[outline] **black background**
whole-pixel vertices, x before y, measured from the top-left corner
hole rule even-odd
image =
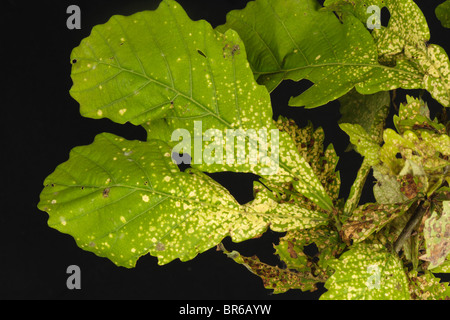
[[[113,14],[127,15],[144,10],[155,9],[160,1],[155,0],[135,1],[103,1],[58,0],[37,2],[8,0],[2,2],[0,16],[2,34],[0,38],[0,58],[2,79],[1,112],[1,156],[3,161],[1,185],[0,234],[0,299],[287,299],[317,299],[325,291],[322,286],[314,293],[293,290],[281,295],[272,295],[271,291],[263,288],[261,280],[213,248],[188,262],[174,261],[164,266],[157,266],[157,259],[148,255],[141,258],[134,269],[118,268],[110,261],[79,249],[72,238],[47,226],[47,214],[38,210],[37,206],[44,179],[61,163],[67,160],[69,152],[74,146],[90,144],[97,133],[111,132],[129,139],[145,140],[145,130],[129,124],[119,125],[106,119],[94,120],[80,116],[78,103],[70,97],[70,53],[90,31],[94,25],[105,23]],[[347,196],[362,159],[354,152],[344,152],[349,142],[347,137],[336,124],[340,116],[338,103],[334,102],[322,107],[310,110],[287,107],[289,97],[296,95],[309,86],[307,80],[297,83],[286,81],[271,94],[275,118],[280,114],[294,118],[299,125],[305,125],[308,119],[325,130],[326,144],[333,143],[340,157],[339,168],[342,180],[341,197]],[[224,23],[227,11],[244,8],[248,0],[178,0],[193,20],[205,19],[215,26]],[[256,254],[265,262],[277,264],[272,245],[281,235],[268,230],[261,238],[234,245],[227,237],[224,242],[228,249],[236,249],[246,256]],[[248,174],[216,174],[211,175],[229,189],[239,202],[244,203],[252,199],[252,182],[255,177]],[[426,16],[431,30],[431,43],[439,44],[449,52],[448,41],[449,30],[442,28],[434,13],[434,8],[440,1],[416,1]],[[66,270],[69,265],[78,265],[81,269],[81,290],[68,290],[66,286]],[[70,30],[66,28],[67,6],[75,4],[81,8],[81,30]],[[433,112],[439,109],[439,105],[425,92],[424,97]],[[372,201],[370,180],[362,201]],[[406,91],[398,90],[397,103],[404,101]],[[407,91],[417,96],[420,91]]]

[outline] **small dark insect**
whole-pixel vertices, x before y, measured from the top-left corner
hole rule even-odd
[[[230,46],[231,45],[227,44],[223,47],[223,57],[226,58],[230,53],[232,57],[233,56],[240,53],[240,46],[238,45],[233,45],[230,50]]]
[[[207,55],[206,57],[205,52],[204,54],[201,50],[197,50],[198,53],[205,58],[207,58]]]
[[[104,198],[110,197],[109,196],[110,188],[106,188],[102,191],[104,192],[102,193]]]
[[[235,45],[232,47],[231,54],[234,56],[236,52],[239,53],[240,51],[240,47],[239,45]]]

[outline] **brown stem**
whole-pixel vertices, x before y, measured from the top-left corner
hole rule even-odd
[[[399,236],[396,240],[394,244],[394,249],[396,253],[398,253],[407,239],[409,238],[412,232],[417,226],[418,225],[429,208],[429,206],[424,206],[424,202],[422,201],[421,201],[415,210],[413,214],[409,220]]]
[[[398,107],[395,102],[396,96],[396,89],[392,90],[392,93],[391,102],[394,107],[395,111],[397,112],[399,111]]]

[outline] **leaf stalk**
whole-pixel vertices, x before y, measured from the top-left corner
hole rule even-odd
[[[421,201],[417,207],[416,208],[413,214],[396,240],[394,244],[394,250],[397,254],[401,249],[406,240],[410,237],[413,231],[422,220],[423,216],[427,213],[429,209],[429,205],[425,205],[425,201]]]

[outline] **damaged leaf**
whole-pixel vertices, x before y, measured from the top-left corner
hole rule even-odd
[[[431,262],[428,269],[432,269],[442,264],[443,264],[450,252],[450,201],[443,201],[443,209],[441,214],[435,211],[432,214],[425,222],[424,233],[426,244],[426,254],[421,256],[420,259]]]
[[[320,297],[324,300],[384,300],[388,299],[399,300],[406,300],[410,299],[409,284],[400,259],[395,255],[387,251],[383,246],[374,244],[359,244],[353,247],[348,251],[341,255],[338,261],[333,262],[332,265],[335,270],[334,274],[325,282],[325,288],[329,290]]]
[[[301,157],[306,160],[321,183],[324,186],[325,190],[332,201],[336,201],[338,199],[340,187],[340,176],[336,169],[339,158],[336,153],[332,144],[329,145],[325,148],[323,143],[325,136],[322,128],[318,128],[314,129],[312,123],[310,122],[304,127],[300,128],[294,121],[281,116],[280,116],[276,123],[276,125],[281,132],[286,132],[292,140]]]
[[[365,130],[361,125],[357,124],[344,123],[340,124],[340,128],[350,136],[350,142],[354,145],[357,152],[367,159],[368,164],[373,166],[379,163],[379,153],[380,147],[378,143],[372,139],[372,138]]]
[[[97,119],[105,117],[119,123],[131,122],[136,125],[143,125],[149,132],[148,139],[160,138],[175,147],[179,145],[179,138],[188,135],[196,141],[181,141],[192,158],[192,165],[202,171],[215,172],[225,171],[250,172],[278,181],[295,180],[294,187],[325,210],[332,210],[332,203],[307,163],[296,152],[287,134],[279,134],[273,123],[270,97],[266,89],[256,83],[246,57],[244,46],[237,33],[232,30],[222,33],[217,32],[205,21],[192,21],[176,1],[164,0],[156,11],[144,11],[127,17],[114,15],[106,24],[95,26],[93,31],[72,53],[72,78],[74,83],[70,93],[80,104],[81,115]],[[191,147],[200,143],[202,147],[193,153]],[[265,154],[257,147],[267,143]],[[232,147],[239,144],[242,149]]]
[[[338,123],[359,124],[370,136],[372,140],[378,143],[382,143],[382,133],[384,129],[386,119],[389,112],[390,100],[390,94],[386,91],[368,95],[359,94],[356,90],[353,90],[348,93],[339,99],[340,105],[340,112],[342,116]]]
[[[314,0],[301,1],[259,0],[249,3],[245,9],[232,11],[227,16],[226,24],[217,28],[221,32],[231,29],[236,30],[242,39],[249,53],[249,60],[257,80],[271,91],[275,89],[281,81],[288,79],[296,81],[307,79],[314,85],[298,96],[290,99],[289,104],[295,106],[317,107],[342,96],[354,88],[360,93],[368,94],[400,88],[409,89],[425,88],[444,106],[450,105],[449,81],[449,61],[445,52],[440,46],[432,45],[425,50],[424,43],[429,40],[428,26],[420,10],[412,0],[404,1],[385,1],[391,15],[389,26],[382,29],[373,36],[359,19],[351,14],[344,15],[340,21],[330,10],[322,10],[320,4]],[[378,63],[384,59],[390,63]],[[352,1],[359,5],[361,1]]]
[[[427,105],[421,99],[407,98],[407,103],[400,105],[399,116],[394,116],[394,124],[398,132],[389,128],[384,131],[383,136],[384,143],[381,148],[379,154],[381,165],[374,167],[374,173],[380,184],[374,187],[375,197],[384,195],[388,198],[379,201],[389,201],[389,197],[394,198],[393,202],[401,202],[402,198],[399,193],[409,200],[416,197],[431,196],[442,184],[448,177],[448,172],[450,149],[450,138],[447,134],[445,126],[439,123],[436,119],[432,120]]]
[[[214,246],[227,236],[238,242],[261,235],[270,224],[272,230],[281,231],[315,226],[327,223],[328,215],[285,203],[280,204],[268,197],[269,190],[260,187],[252,202],[240,205],[227,190],[205,174],[193,169],[181,172],[171,158],[171,148],[161,140],[139,141],[128,141],[114,135],[105,133],[97,136],[93,144],[74,148],[68,161],[60,165],[45,181],[46,186],[42,192],[39,208],[48,212],[50,226],[73,236],[80,247],[109,259],[120,266],[133,267],[139,257],[148,253],[157,257],[162,265],[178,258],[183,261],[189,260]],[[108,197],[103,196],[108,188]]]
[[[264,287],[267,289],[273,289],[273,293],[276,294],[283,293],[290,289],[300,289],[303,291],[313,291],[317,289],[314,284],[321,280],[309,273],[287,269],[283,269],[277,266],[272,266],[262,262],[255,256],[249,257],[242,256],[239,252],[235,251],[228,252],[223,245],[219,245],[218,250],[222,251],[230,258],[239,264],[241,264],[246,267],[249,271],[258,276],[262,279]]]
[[[430,117],[430,112],[426,102],[421,99],[406,96],[407,102],[400,105],[399,112],[398,116],[394,114],[393,121],[398,133],[402,134],[409,130],[423,130],[432,132],[440,134],[445,134],[446,132],[445,125],[439,123],[437,119],[431,120]]]
[[[396,95],[395,88],[426,89],[444,108],[450,105],[448,56],[441,47],[428,43],[430,36],[425,17],[412,0],[325,0],[322,6],[318,0],[251,0],[244,9],[230,11],[224,25],[214,28],[205,20],[192,20],[175,0],[162,0],[157,9],[126,16],[115,15],[104,24],[96,26],[71,54],[73,85],[69,93],[79,103],[82,116],[142,126],[147,134],[145,141],[130,141],[109,133],[97,134],[93,144],[73,148],[68,160],[60,165],[45,180],[38,208],[48,213],[50,227],[72,236],[80,247],[127,268],[134,267],[141,256],[149,254],[158,258],[159,265],[176,260],[187,261],[215,246],[229,257],[260,277],[265,287],[279,294],[293,288],[312,292],[325,283],[325,299],[448,299],[449,288],[432,274],[449,271],[450,141],[446,111],[433,119],[426,101],[408,96],[390,123],[386,119]],[[326,128],[314,127],[311,121],[301,128],[292,119],[281,116],[275,120],[270,93],[284,80],[309,81],[313,85],[288,102],[293,106],[317,107],[338,99],[342,116],[338,124],[347,133],[354,148],[364,158],[354,180],[341,186],[337,152],[332,144],[324,145]],[[258,238],[269,229],[277,233],[283,232],[274,248],[280,264],[268,265],[255,256],[246,257],[235,251],[228,252],[221,243],[226,236],[235,242]],[[239,203],[229,190],[212,178],[215,172],[253,173],[253,200]],[[366,24],[372,5],[389,9],[389,24],[373,30]],[[373,190],[376,202],[360,203],[364,187],[371,172],[376,181]],[[347,199],[341,197],[347,186],[351,187]]]
[[[409,277],[410,284],[411,298],[415,300],[450,300],[450,288],[447,283],[441,283],[439,278],[437,278],[430,272],[426,272],[419,276],[417,272],[410,272]]]
[[[319,226],[306,230],[296,230],[288,231],[285,236],[281,238],[279,244],[274,246],[277,254],[282,262],[286,264],[287,268],[310,273],[320,278],[323,283],[331,274],[332,270],[327,266],[332,260],[337,258],[345,246],[341,241],[338,233],[323,226]],[[305,247],[309,246],[314,246],[317,250],[317,252],[305,254]]]
[[[358,206],[363,189],[367,178],[374,163],[378,163],[378,159],[376,144],[380,145],[382,142],[382,135],[384,128],[387,115],[389,111],[390,99],[388,92],[381,92],[370,95],[362,95],[353,90],[339,99],[340,105],[340,113],[343,115],[339,121],[340,124],[360,125],[363,130],[363,135],[371,141],[369,143],[374,145],[373,154],[369,153],[370,157],[365,157],[354,181],[351,188],[350,193],[345,203],[343,216],[350,216],[354,209]],[[353,142],[358,143],[358,140],[353,137]],[[370,137],[370,140],[365,134],[366,132]]]
[[[400,191],[401,186],[399,181],[397,180],[397,176],[391,174],[390,170],[389,170],[383,165],[379,165],[372,168],[374,177],[377,181],[373,188],[374,195],[377,202],[381,204],[390,204],[403,203],[409,199]]]
[[[347,13],[358,18],[363,24],[367,24],[367,17],[361,14],[369,5],[377,5],[380,9],[385,7],[389,10],[390,16],[387,27],[375,28],[371,33],[375,41],[378,53],[378,60],[383,66],[393,67],[415,75],[420,79],[414,80],[400,79],[401,87],[405,89],[421,88],[426,89],[441,105],[448,107],[450,103],[450,62],[444,49],[437,45],[427,43],[430,39],[430,33],[426,19],[421,10],[413,0],[407,0],[403,1],[391,0],[376,1],[369,4],[364,0],[350,1],[331,1],[334,9],[339,11],[339,5]],[[360,93],[372,93],[381,87],[386,86],[384,90],[391,90],[396,88],[391,85],[395,76],[391,71],[386,70],[388,75],[386,79],[381,76],[375,76],[363,83],[357,88]],[[378,73],[379,69],[374,69],[374,75]],[[383,79],[385,84],[379,82]]]
[[[406,212],[411,205],[411,203],[401,204],[376,204],[370,203],[358,207],[354,210],[352,215],[341,228],[341,235],[344,241],[348,243],[352,240],[354,244],[364,240],[373,233],[381,230],[388,223]]]

